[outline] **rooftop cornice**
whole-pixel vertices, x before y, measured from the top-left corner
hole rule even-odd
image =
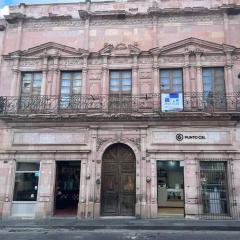
[[[231,15],[235,15],[240,14],[240,4],[225,4],[214,8],[200,7],[196,7],[174,8],[161,8],[161,6],[154,6],[150,7],[144,12],[140,12],[138,11],[134,13],[128,10],[128,8],[124,9],[114,10],[93,11],[81,9],[78,10],[79,16],[82,20],[88,19],[111,18],[119,19],[129,17],[150,16],[155,16],[176,15],[199,14],[223,13]],[[8,23],[15,23],[21,20],[67,20],[73,18],[70,12],[67,14],[63,13],[56,14],[52,13],[47,13],[49,14],[37,17],[37,18],[23,14],[20,9],[17,10],[20,12],[13,12],[4,17]]]

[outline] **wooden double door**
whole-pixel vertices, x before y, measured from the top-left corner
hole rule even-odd
[[[103,156],[102,167],[102,174],[101,197],[101,216],[135,216],[136,190],[136,160],[135,155],[131,148],[124,144],[112,144],[106,151]]]

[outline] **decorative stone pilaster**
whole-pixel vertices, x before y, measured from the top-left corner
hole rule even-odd
[[[156,159],[150,159],[148,155],[147,157],[147,162],[148,160],[151,165],[151,211],[150,218],[154,218],[158,217],[158,213],[157,194],[157,187],[158,189],[157,180],[157,166]]]
[[[54,201],[55,195],[54,197],[55,189],[54,190],[55,183],[56,163],[54,159],[50,160],[44,160],[46,159],[40,161],[40,175],[38,187],[38,195],[35,215],[36,213],[36,218],[46,218],[54,215]]]
[[[41,91],[41,95],[47,95],[47,81],[48,65],[48,57],[46,56],[44,56],[42,60],[42,80]]]
[[[104,95],[109,93],[109,89],[108,76],[108,55],[103,55],[102,64],[102,94],[104,94]]]
[[[136,212],[136,216],[138,216],[142,218],[146,218],[149,216],[151,204],[150,200],[151,198],[149,190],[149,183],[146,182],[147,176],[149,174],[147,170],[147,166],[146,151],[147,146],[146,145],[146,129],[142,129],[140,130],[141,138],[141,145],[140,164],[140,168],[139,173],[137,170],[136,174],[140,174],[140,184],[137,184],[137,188],[140,187],[140,192],[141,193],[137,192]]]
[[[202,109],[203,99],[203,91],[204,91],[203,87],[202,70],[201,55],[204,53],[201,51],[196,50],[195,52],[196,58],[196,87],[197,93],[199,96],[197,98],[197,103],[198,109]]]
[[[4,184],[0,186],[3,187],[4,190],[2,208],[2,219],[7,218],[11,216],[11,207],[13,199],[13,195],[14,185],[15,173],[16,163],[12,158],[11,160],[7,160],[2,163],[3,164],[3,168],[0,170],[5,172],[0,176],[4,176]]]
[[[155,95],[153,99],[154,99],[154,108],[156,111],[159,110],[160,106],[160,100],[161,102],[160,95],[160,82],[159,69],[158,58],[158,54],[154,54],[153,57],[153,84],[154,90],[153,88],[154,94]]]
[[[88,55],[86,55],[83,57],[83,61],[82,76],[82,92],[83,96],[85,94],[87,94],[87,81],[88,65]]]
[[[138,58],[137,60],[138,56],[134,54],[133,57],[132,75],[132,93],[134,96],[138,95],[139,90],[138,87]]]
[[[59,95],[60,93],[59,94],[60,86],[60,79],[59,72],[60,74],[59,67],[59,57],[57,54],[55,57],[54,55],[53,62],[53,68],[52,85],[52,95]]]
[[[185,157],[184,166],[184,187],[185,195],[184,193],[185,199],[185,213],[187,218],[192,218],[197,216],[199,212],[200,203],[199,202],[199,195],[198,191],[199,187],[199,181],[197,173],[198,171],[198,161],[194,159],[194,156],[187,156]]]
[[[80,182],[80,187],[79,198],[78,211],[77,216],[82,219],[84,219],[86,216],[86,204],[88,192],[87,181],[88,181],[87,176],[87,161],[88,160],[85,159],[81,160],[81,165]]]
[[[191,90],[190,73],[190,63],[189,61],[190,51],[186,51],[184,54],[184,58],[183,75],[183,83],[184,89],[183,87],[185,101],[184,103],[184,107],[187,111],[187,109],[191,109],[191,98],[190,94]]]
[[[233,72],[233,65],[232,58],[232,54],[234,50],[234,48],[231,48],[227,47],[224,45],[226,57],[226,64],[224,70],[225,68],[225,77],[226,95],[229,96],[233,96],[234,90]],[[235,106],[231,104],[231,101],[227,101],[227,109],[230,110],[234,110],[235,108]]]
[[[89,219],[93,219],[95,216],[94,217],[95,207],[95,203],[96,197],[95,199],[96,192],[95,194],[96,178],[96,148],[97,134],[97,130],[94,126],[90,131],[91,141],[91,149],[92,149],[91,153],[88,157],[87,167],[86,178],[87,182],[86,201],[86,213],[85,217]],[[96,210],[98,210],[98,206],[96,206]]]
[[[13,75],[13,80],[11,86],[11,96],[16,96],[20,95],[20,85],[21,79],[20,81],[21,76],[19,68],[20,58],[20,56],[16,56],[15,58],[14,56],[13,65],[13,69],[12,67]]]

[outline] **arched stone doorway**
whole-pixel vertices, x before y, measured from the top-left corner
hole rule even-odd
[[[101,196],[101,216],[135,216],[136,190],[136,158],[134,153],[132,149],[126,145],[121,143],[117,143],[108,147],[106,151],[104,152],[102,160],[102,173]]]

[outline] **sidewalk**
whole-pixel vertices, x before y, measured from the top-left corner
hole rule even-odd
[[[117,219],[111,218],[105,219],[105,218],[94,220],[81,220],[74,218],[49,218],[51,219],[39,220],[30,219],[6,220],[0,220],[0,230],[19,231],[30,229],[42,229],[51,230],[55,229],[78,230],[93,230],[102,229],[117,230],[121,229],[128,230],[192,230],[199,231],[203,230],[214,231],[240,231],[240,220],[201,220],[179,219],[171,219],[167,218],[157,219]]]

